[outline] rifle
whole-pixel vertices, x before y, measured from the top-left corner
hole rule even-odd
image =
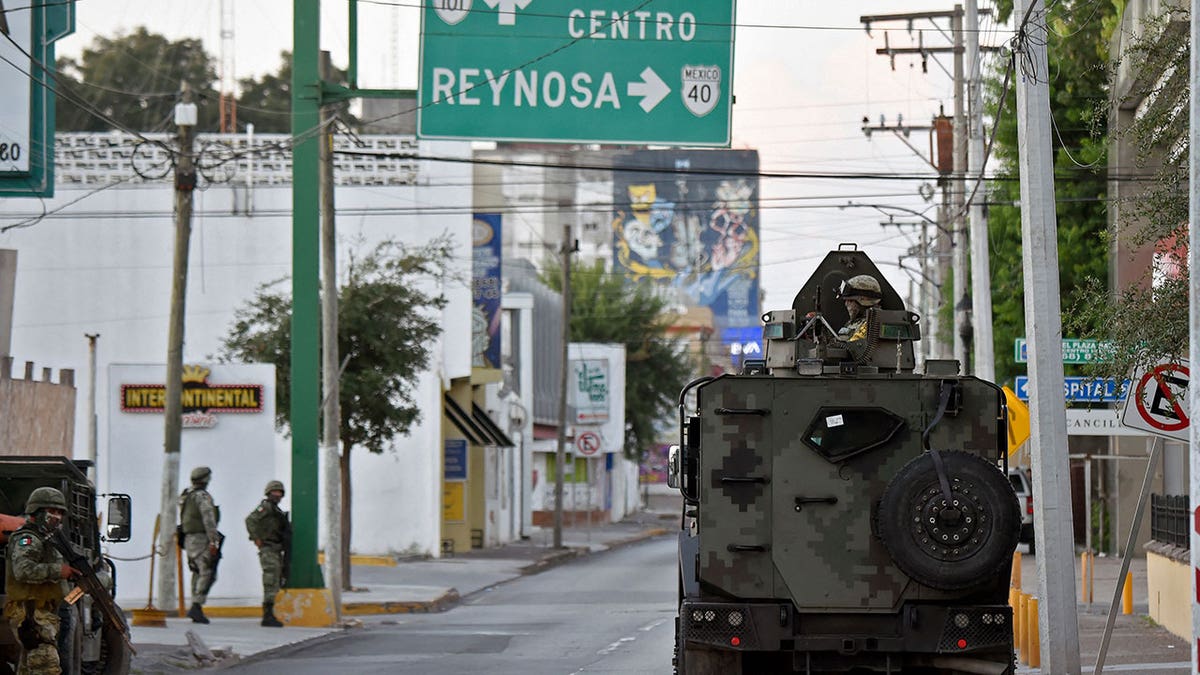
[[[223,546],[226,538],[224,534],[218,531],[217,534],[218,541],[216,553],[213,556],[211,562],[211,574],[208,586],[204,591],[207,594],[217,579],[217,575],[219,564],[223,556]]]
[[[91,596],[94,604],[106,622],[121,635],[123,641],[132,654],[137,653],[130,640],[128,630],[120,610],[115,603],[111,594],[97,576],[95,569],[86,555],[76,553],[60,528],[56,529],[49,538],[50,543],[62,554],[69,565],[79,571],[80,575],[72,580],[76,583],[76,589]]]

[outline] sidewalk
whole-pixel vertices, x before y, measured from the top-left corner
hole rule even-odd
[[[528,539],[493,548],[472,551],[445,558],[396,561],[390,565],[386,559],[371,559],[372,564],[352,566],[352,581],[356,590],[341,595],[346,624],[355,625],[358,616],[445,611],[457,605],[464,597],[518,577],[543,571],[573,558],[615,548],[656,536],[665,536],[677,526],[678,513],[640,511],[617,523],[563,528],[563,550],[552,549],[552,529],[541,528]],[[261,597],[229,598],[213,596],[205,610],[213,623],[197,625],[186,618],[167,618],[167,627],[132,627],[132,640],[138,652],[131,672],[168,672],[236,661],[265,651],[339,632],[344,628],[260,627]],[[214,654],[214,662],[202,663],[193,654],[188,642],[188,632],[194,633]]]
[[[1133,615],[1124,615],[1120,601],[1106,655],[1104,672],[1156,675],[1180,674],[1190,671],[1190,650],[1187,642],[1149,619],[1146,576],[1146,559],[1134,557],[1129,569],[1133,577]],[[1081,581],[1080,560],[1076,555],[1075,564],[1076,587],[1073,594],[1078,603],[1079,641],[1082,673],[1093,673],[1122,562],[1121,557],[1095,557],[1094,588],[1090,603],[1083,602]],[[1037,557],[1022,554],[1022,586],[1027,593],[1038,595]],[[1038,669],[1021,664],[1017,671],[1018,675],[1038,673]]]

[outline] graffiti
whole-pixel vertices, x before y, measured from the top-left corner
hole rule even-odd
[[[751,151],[702,151],[684,152],[638,151],[618,158],[614,163],[614,193],[615,211],[612,223],[615,267],[631,281],[657,284],[663,292],[674,291],[680,304],[711,309],[715,328],[758,325],[759,256],[757,154]],[[621,170],[636,167],[642,171]]]

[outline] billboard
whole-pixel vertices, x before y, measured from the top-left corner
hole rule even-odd
[[[760,265],[758,152],[735,150],[649,151],[631,152],[614,158],[614,213],[612,222],[614,270],[632,282],[656,284],[661,292],[674,294],[674,300],[689,307],[702,307],[711,310],[713,329],[724,336],[724,329],[759,326]]]
[[[501,339],[499,334],[501,313],[501,213],[475,213],[472,224],[473,256],[472,276],[473,280],[472,324],[472,368],[500,368]]]

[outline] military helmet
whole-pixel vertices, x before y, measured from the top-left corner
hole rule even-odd
[[[882,298],[882,293],[880,284],[872,275],[860,274],[842,282],[837,292],[837,297],[844,299],[853,299],[863,306],[873,306],[879,304]]]
[[[206,466],[199,466],[192,470],[190,476],[191,482],[207,482],[210,478],[212,473],[210,468]]]
[[[26,503],[25,514],[34,514],[38,509],[47,508],[55,508],[67,511],[67,504],[63,493],[59,490],[52,487],[41,487],[32,491]]]
[[[272,491],[277,490],[283,493],[287,493],[282,482],[278,480],[271,480],[266,485],[264,491],[264,495],[269,496]]]

